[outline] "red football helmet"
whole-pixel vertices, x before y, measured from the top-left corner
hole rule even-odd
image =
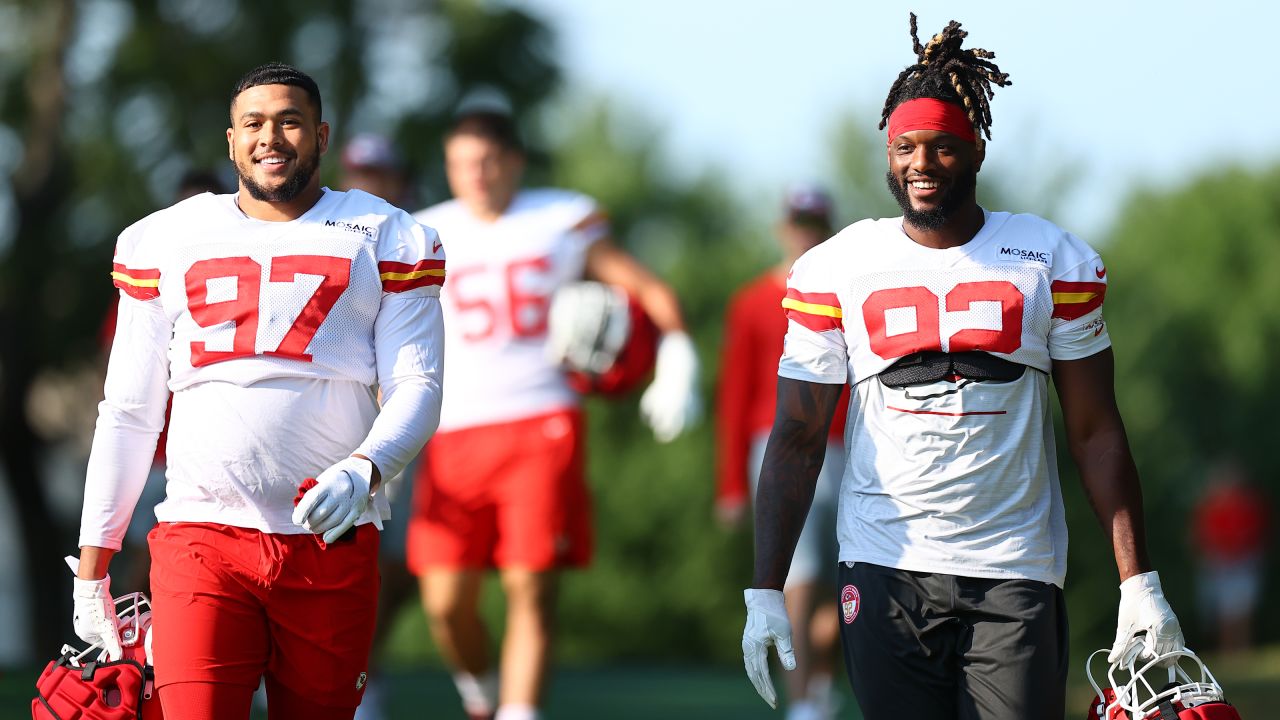
[[[36,682],[37,696],[31,702],[32,720],[63,720],[69,718],[88,720],[163,720],[159,699],[154,690],[154,672],[150,660],[151,613],[149,600],[144,593],[130,593],[114,599],[123,657],[108,662],[105,651],[99,644],[80,649],[71,645],[64,645],[57,659],[48,663]]]
[[[1092,661],[1099,654],[1106,656],[1110,650],[1106,648],[1093,652],[1086,662],[1086,673],[1096,695],[1090,705],[1086,720],[1240,720],[1239,712],[1223,698],[1223,690],[1205,664],[1195,653],[1185,648],[1152,657],[1148,655],[1139,661],[1137,652],[1126,653],[1126,657],[1109,666],[1107,676],[1110,686],[1101,689],[1093,676]],[[1198,669],[1197,677],[1193,678],[1181,665],[1184,661]]]
[[[655,364],[658,332],[652,321],[635,300],[620,288],[596,282],[578,282],[561,287],[552,297],[548,323],[548,356],[566,370],[571,387],[580,392],[619,395],[630,391],[650,374]]]

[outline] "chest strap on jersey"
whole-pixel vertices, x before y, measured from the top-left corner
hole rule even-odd
[[[937,351],[922,351],[903,357],[879,374],[882,383],[889,387],[898,388],[936,382],[947,378],[983,381],[1009,382],[1020,378],[1026,369],[1025,365],[1012,362],[985,352],[971,351],[952,353]]]

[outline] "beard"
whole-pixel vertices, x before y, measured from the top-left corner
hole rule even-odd
[[[902,210],[905,222],[922,230],[930,231],[939,229],[945,225],[952,215],[972,198],[976,187],[977,170],[972,167],[956,176],[949,190],[935,208],[922,211],[914,209],[911,203],[905,183],[898,180],[890,170],[886,172],[886,180],[889,190]]]
[[[319,142],[317,141],[315,151],[309,160],[299,160],[294,172],[277,188],[269,189],[257,183],[252,177],[248,168],[242,166],[239,162],[235,163],[237,174],[240,182],[254,200],[266,202],[288,202],[294,200],[310,182],[318,168],[320,155]]]

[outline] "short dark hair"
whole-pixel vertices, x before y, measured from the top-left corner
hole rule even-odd
[[[238,96],[246,90],[256,86],[278,84],[299,87],[305,91],[316,112],[317,119],[322,118],[322,103],[318,85],[309,75],[288,64],[277,62],[271,62],[252,69],[240,78],[232,89],[230,105],[234,105]]]
[[[981,48],[962,49],[962,44],[968,33],[961,29],[961,24],[953,20],[940,32],[923,45],[919,42],[916,15],[912,12],[909,18],[910,30],[917,62],[902,71],[891,87],[883,108],[879,128],[884,129],[897,106],[911,99],[930,98],[952,103],[963,109],[979,138],[984,133],[989,140],[992,121],[989,101],[995,95],[991,85],[1003,87],[1012,84],[1007,73],[1002,73],[994,62],[995,53]]]
[[[494,142],[505,150],[513,151],[524,154],[525,148],[514,119],[508,114],[494,110],[484,109],[460,112],[453,117],[445,133],[444,138],[446,142],[461,134],[474,135]]]

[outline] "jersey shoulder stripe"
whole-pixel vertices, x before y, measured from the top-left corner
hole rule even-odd
[[[159,269],[131,269],[120,263],[113,263],[113,270],[111,274],[113,280],[113,284],[131,297],[139,300],[148,301],[159,297],[159,285],[160,273]]]
[[[1067,320],[1075,320],[1093,311],[1103,304],[1107,285],[1101,282],[1085,282],[1055,281],[1050,284],[1053,303],[1052,318]]]
[[[787,318],[811,330],[818,332],[842,329],[843,312],[838,297],[835,293],[805,293],[789,287],[782,303]]]
[[[445,279],[445,260],[426,259],[413,264],[390,261],[381,261],[378,265],[383,292],[396,293],[429,286],[443,286]]]

